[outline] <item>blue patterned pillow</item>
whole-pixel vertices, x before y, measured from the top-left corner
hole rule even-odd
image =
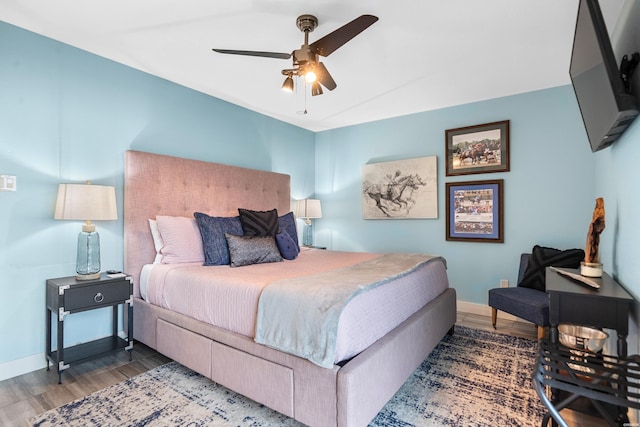
[[[273,237],[277,234],[279,227],[277,210],[275,209],[268,211],[256,211],[239,208],[238,210],[243,231],[245,236],[269,236]]]
[[[242,235],[243,231],[239,217],[212,217],[204,213],[196,212],[194,216],[201,232],[204,250],[205,260],[204,266],[221,265],[229,265],[230,263],[228,244],[225,238],[225,233],[229,233],[238,235]]]
[[[300,251],[300,250],[297,244],[286,231],[281,231],[275,236],[276,240],[277,246],[283,258],[287,260],[292,260],[296,258]]]
[[[288,214],[283,215],[278,218],[279,232],[285,231],[288,234],[295,244],[299,253],[299,245],[297,231],[296,221],[293,212],[286,213]]]
[[[228,243],[230,262],[231,267],[236,267],[264,263],[279,262],[283,260],[279,251],[274,237],[266,236],[241,236],[225,233],[225,237]]]

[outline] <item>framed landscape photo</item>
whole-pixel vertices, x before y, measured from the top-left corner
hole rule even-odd
[[[484,181],[477,181],[446,183],[446,241],[452,241],[504,243],[503,198],[503,180],[486,180]]]
[[[446,176],[450,176],[509,171],[509,120],[445,130]]]

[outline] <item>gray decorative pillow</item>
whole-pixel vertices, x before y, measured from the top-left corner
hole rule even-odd
[[[226,238],[229,250],[230,263],[231,267],[236,267],[254,264],[277,262],[283,261],[274,237],[269,236],[257,237],[239,236],[231,234],[225,233]]]

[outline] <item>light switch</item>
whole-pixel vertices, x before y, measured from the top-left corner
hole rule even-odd
[[[0,175],[0,191],[17,191],[17,180],[16,176],[8,175]]]

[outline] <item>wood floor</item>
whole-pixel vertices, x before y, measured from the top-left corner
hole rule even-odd
[[[63,373],[63,384],[58,384],[58,376],[54,370],[49,371],[42,369],[0,382],[0,426],[29,426],[29,420],[34,416],[114,384],[168,362],[170,360],[142,344],[136,343],[134,347],[133,360],[129,362],[128,353],[121,352],[71,367]],[[499,319],[497,327],[499,332],[536,340],[537,334],[535,325]],[[483,316],[459,312],[456,324],[480,329],[493,330],[490,319]],[[569,413],[563,412],[571,427],[597,427],[607,425],[602,420],[575,413]]]

